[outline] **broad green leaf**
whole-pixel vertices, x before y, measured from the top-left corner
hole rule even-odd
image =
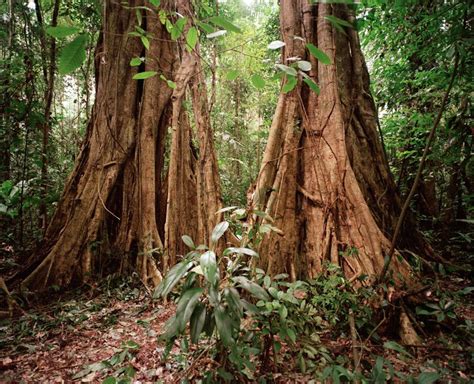
[[[221,36],[226,34],[228,32],[225,30],[219,30],[217,31],[206,35],[207,38],[210,39]]]
[[[140,38],[143,45],[147,50],[150,48],[150,43],[149,39],[145,36],[144,35],[140,35]]]
[[[214,28],[210,25],[206,23],[198,21],[196,23],[202,30],[208,34],[210,34],[214,32]]]
[[[264,288],[242,276],[237,276],[232,279],[237,283],[241,285],[240,286],[244,289],[249,292],[258,299],[267,301],[270,300],[270,297]]]
[[[243,316],[243,306],[238,291],[233,287],[228,287],[224,289],[224,293],[223,294],[226,299],[227,302],[230,310],[231,310],[236,314],[239,319]]]
[[[213,311],[207,311],[206,314],[205,322],[204,323],[203,330],[208,337],[212,336],[215,326],[215,317]]]
[[[211,236],[211,242],[215,244],[224,234],[227,229],[228,229],[229,225],[230,224],[226,221],[225,221],[218,223],[213,230]]]
[[[198,41],[198,31],[195,27],[191,27],[188,31],[186,35],[187,49],[190,51],[194,49]]]
[[[217,370],[218,375],[226,382],[232,382],[233,378],[234,380],[234,375],[233,375],[225,370],[224,368],[220,367]]]
[[[160,6],[161,1],[159,0],[149,0],[149,1],[153,6],[158,7]]]
[[[372,373],[373,380],[375,384],[382,384],[386,382],[386,375],[383,369],[384,360],[382,356],[378,356],[374,367]]]
[[[224,255],[233,254],[237,253],[238,254],[244,254],[250,256],[258,257],[258,253],[253,250],[249,248],[241,247],[238,248],[234,247],[230,247],[224,250]]]
[[[286,319],[288,315],[288,311],[285,305],[282,305],[279,309],[279,314],[281,319],[284,320]]]
[[[281,71],[287,74],[288,75],[297,77],[297,72],[295,68],[290,67],[283,64],[276,64],[275,66]]]
[[[173,316],[165,322],[165,331],[164,333],[160,335],[160,339],[165,340],[170,340],[175,337],[178,333],[178,319],[175,317],[177,316]]]
[[[135,350],[140,348],[140,345],[134,341],[132,340],[127,340],[127,341],[122,343],[122,348],[125,348]]]
[[[138,9],[135,9],[137,20],[138,27],[139,26],[143,25],[142,24],[143,19],[142,14],[142,13],[141,9],[137,8]]]
[[[318,85],[311,79],[310,78],[306,78],[302,80],[304,81],[303,82],[307,84],[310,88],[313,91],[317,94],[319,95],[320,93],[320,89]]]
[[[301,61],[297,61],[298,68],[303,71],[310,71],[312,68],[312,66],[310,62],[303,60],[299,60]]]
[[[295,332],[292,328],[288,328],[286,331],[287,334],[290,339],[293,343],[296,343],[296,339],[297,337]]]
[[[227,72],[226,77],[227,80],[232,81],[236,79],[239,75],[239,72],[236,70],[231,70]],[[232,207],[232,209],[235,209],[237,207]],[[226,212],[221,210],[220,210],[222,212]]]
[[[134,75],[133,78],[135,80],[142,80],[150,78],[157,75],[157,72],[155,71],[144,71],[146,72],[141,72]]]
[[[189,248],[194,249],[195,249],[195,245],[191,237],[187,235],[183,235],[182,238],[182,240]]]
[[[220,209],[215,213],[218,214],[222,213],[233,210],[237,208],[237,206],[227,206],[229,207],[225,207]]]
[[[51,36],[55,38],[63,38],[74,34],[80,31],[77,27],[67,26],[57,26],[55,27],[50,27],[46,28],[46,33]]]
[[[112,376],[110,376],[108,377],[102,381],[102,384],[116,384],[117,382],[116,378]]]
[[[201,303],[197,303],[193,313],[190,320],[190,334],[192,343],[197,344],[198,342],[204,326],[206,315],[206,310],[205,306]]]
[[[268,46],[268,49],[272,49],[273,50],[281,48],[286,45],[283,41],[278,40],[274,40],[276,41],[272,41]]]
[[[164,297],[170,292],[179,281],[194,264],[186,260],[179,263],[172,267],[168,273],[162,281],[155,290],[153,297],[156,298],[160,296]]]
[[[402,354],[411,358],[413,358],[413,355],[412,355],[408,352],[399,344],[394,341],[386,341],[383,346],[387,349],[391,349],[396,351]]]
[[[65,46],[62,50],[59,59],[59,66],[58,64],[59,73],[63,75],[70,73],[81,66],[84,61],[86,57],[85,47],[87,42],[87,36],[84,34],[78,36],[72,41]]]
[[[215,308],[214,314],[215,316],[217,330],[220,336],[223,343],[227,346],[231,346],[234,342],[232,335],[232,325],[231,320],[223,306],[220,305]]]
[[[253,210],[252,213],[258,216],[263,218],[268,221],[273,222],[274,222],[274,220],[269,214],[264,211],[257,210]],[[296,74],[296,71],[295,72]]]
[[[438,372],[423,372],[418,376],[417,381],[417,383],[420,384],[431,384],[437,382],[440,378],[440,376]]]
[[[284,274],[279,274],[273,277],[273,280],[283,280],[288,278],[289,276],[288,274],[282,273]]]
[[[310,43],[309,43],[305,45],[312,56],[313,56],[322,63],[327,65],[331,64],[331,61],[328,55],[314,45]]]
[[[176,314],[179,324],[178,328],[179,332],[183,332],[185,329],[187,324],[190,319],[193,312],[203,291],[203,288],[193,288],[186,291],[181,297],[178,303]]]
[[[135,57],[136,58],[132,58],[130,62],[130,66],[138,66],[142,64],[142,62],[141,58]]]
[[[232,32],[238,33],[242,33],[242,30],[238,27],[223,17],[221,16],[215,16],[208,19],[213,24],[226,30]]]
[[[261,89],[265,87],[265,80],[258,74],[253,74],[250,79],[254,87],[258,89]]]
[[[200,260],[200,265],[202,269],[203,273],[207,280],[211,285],[215,285],[217,281],[217,267],[216,256],[213,251],[207,251],[201,255]]]
[[[294,76],[287,76],[287,79],[285,84],[283,85],[282,90],[283,93],[287,93],[293,90],[297,84],[297,78]]]
[[[352,24],[345,20],[344,20],[332,15],[327,15],[329,16],[325,16],[325,19],[332,23],[334,25],[338,25],[346,27],[353,28]]]

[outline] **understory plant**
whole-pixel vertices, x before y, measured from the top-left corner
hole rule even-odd
[[[190,249],[183,259],[170,270],[154,293],[155,298],[170,296],[175,287],[179,287],[175,315],[168,321],[166,331],[161,337],[167,342],[166,357],[177,340],[189,350],[188,345],[202,343],[214,356],[220,366],[216,373],[223,380],[239,377],[245,380],[253,380],[266,375],[278,370],[284,353],[289,355],[302,372],[316,372],[334,360],[320,341],[319,334],[323,329],[345,319],[349,309],[355,309],[358,304],[357,296],[336,266],[327,266],[325,276],[307,282],[299,281],[289,282],[287,273],[271,277],[255,265],[259,254],[249,246],[257,244],[268,231],[279,231],[270,224],[259,224],[257,219],[255,225],[242,228],[239,247],[229,247],[218,253],[218,242],[229,228],[229,221],[220,222],[213,230],[210,245],[196,245],[189,236],[182,236],[182,240]],[[255,214],[232,206],[226,212],[233,212],[230,217]],[[296,354],[289,351],[298,346]],[[266,221],[271,223],[272,219],[266,216]],[[213,374],[207,374],[210,381]]]

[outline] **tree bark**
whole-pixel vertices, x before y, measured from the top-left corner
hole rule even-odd
[[[48,229],[42,246],[31,264],[23,284],[31,288],[39,289],[52,284],[65,285],[86,280],[90,275],[135,269],[145,284],[158,285],[162,272],[171,267],[186,250],[180,236],[185,234],[205,242],[200,226],[204,226],[208,232],[220,217],[214,213],[221,208],[219,179],[207,106],[205,88],[195,86],[193,81],[204,82],[199,60],[198,45],[192,53],[183,48],[185,32],[179,42],[173,42],[155,12],[146,12],[141,27],[152,35],[149,49],[145,49],[139,39],[129,36],[129,32],[135,30],[135,12],[112,1],[106,1],[103,31],[96,50],[96,98],[84,143],[57,210]],[[181,0],[176,3],[171,1],[162,1],[160,6],[172,14],[176,11],[192,20],[192,10],[189,0]],[[143,81],[131,80],[137,69],[128,65],[133,57],[146,57],[145,63],[138,71],[155,71],[159,74]],[[200,101],[194,109],[194,119],[183,105],[188,89],[193,101]],[[199,153],[193,146],[192,120],[198,133]],[[176,85],[173,91],[159,75],[173,80]],[[166,148],[167,128],[171,128],[171,146]],[[127,5],[134,7],[143,5],[143,1],[136,0]],[[164,169],[167,150],[169,150],[167,174]]]
[[[347,277],[353,279],[367,274],[372,282],[383,269],[384,258],[391,246],[388,237],[393,231],[400,208],[400,200],[386,161],[377,129],[377,113],[370,93],[368,73],[355,29],[345,27],[342,33],[326,17],[332,15],[353,24],[354,18],[351,8],[341,4],[310,4],[305,0],[290,1],[282,0],[280,22],[285,45],[282,60],[283,64],[290,65],[290,58],[297,57],[311,62],[312,68],[309,75],[321,88],[319,96],[300,81],[293,91],[280,95],[257,183],[253,202],[268,213],[283,232],[283,236],[273,233],[261,243],[260,252],[262,264],[271,273],[288,272],[292,278],[312,277],[322,272],[325,261],[340,265]],[[410,268],[404,260],[397,257],[392,267],[393,279],[398,282],[410,280]],[[305,43],[312,43],[329,56],[331,64],[327,65],[316,60],[305,48]],[[425,245],[414,230],[411,241]]]
[[[157,283],[160,275],[152,255],[156,248],[162,250],[162,242],[157,229],[157,186],[161,177],[161,169],[156,169],[155,164],[164,162],[156,156],[163,156],[163,152],[158,149],[164,145],[164,130],[167,126],[162,122],[171,98],[171,90],[158,76],[142,81],[131,80],[137,69],[129,65],[131,58],[144,56],[148,59],[144,67],[138,70],[155,70],[171,78],[176,58],[176,50],[167,33],[155,14],[147,13],[142,27],[154,35],[146,51],[139,39],[129,36],[136,24],[135,13],[115,2],[107,1],[105,5],[105,15],[103,29],[96,51],[96,99],[84,142],[73,172],[68,181],[57,209],[48,228],[42,245],[26,272],[31,272],[22,283],[26,286],[37,289],[53,284],[64,285],[85,280],[104,265],[116,270],[130,254],[137,256],[129,262],[136,266],[143,281]],[[99,250],[104,249],[103,243],[107,243],[108,253],[99,255]],[[130,7],[143,5],[140,0],[130,2]],[[113,260],[111,249],[119,251]]]

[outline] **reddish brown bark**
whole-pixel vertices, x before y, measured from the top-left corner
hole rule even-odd
[[[51,284],[67,285],[75,281],[84,281],[91,275],[136,269],[145,284],[157,285],[161,278],[160,270],[166,270],[176,262],[178,256],[186,252],[180,235],[187,234],[200,241],[205,241],[200,228],[203,222],[206,230],[216,222],[215,211],[220,208],[220,189],[208,109],[202,100],[207,98],[204,88],[199,91],[200,103],[194,110],[194,120],[199,137],[199,155],[193,147],[190,118],[183,104],[193,76],[202,80],[198,53],[184,50],[183,40],[174,43],[155,13],[147,11],[141,27],[152,35],[149,49],[145,50],[140,40],[129,36],[136,24],[135,12],[115,2],[106,2],[103,32],[96,53],[97,84],[96,99],[84,144],[57,210],[47,231],[42,247],[31,264],[25,271],[29,273],[23,284],[37,290]],[[155,71],[175,81],[176,87],[173,91],[159,75],[142,81],[131,80],[137,69],[129,65],[132,57],[146,57],[145,65],[137,71]],[[181,14],[191,16],[190,0],[182,0],[176,4]],[[167,129],[171,128],[171,147],[166,149]],[[161,1],[161,7],[170,10],[174,2]],[[205,204],[207,211],[201,210],[203,189],[206,193]],[[169,161],[167,172],[163,171],[167,150]],[[141,1],[137,0],[127,5],[131,7],[143,5]]]
[[[384,258],[390,247],[389,236],[395,225],[400,206],[400,201],[384,155],[377,128],[377,114],[369,88],[369,77],[355,29],[345,27],[343,32],[337,30],[325,17],[332,15],[352,23],[354,18],[348,6],[340,4],[310,4],[305,0],[282,0],[280,21],[284,43],[283,64],[291,65],[289,58],[298,57],[311,62],[312,68],[309,74],[321,89],[319,96],[300,81],[293,91],[280,95],[261,169],[258,177],[254,202],[275,219],[275,224],[285,235],[272,234],[262,242],[260,251],[262,264],[271,273],[288,272],[292,278],[314,276],[322,271],[325,262],[330,262],[341,266],[347,277],[354,279],[364,274],[374,278],[383,270]],[[397,258],[392,267],[395,281],[410,280],[410,268],[404,260]],[[331,65],[323,64],[310,55],[305,47],[305,43],[312,43],[328,55],[331,60]],[[414,232],[412,237],[417,244],[423,243]]]
[[[141,81],[131,80],[137,69],[129,66],[130,58],[145,55],[153,60],[148,60],[145,69],[172,74],[175,57],[175,48],[156,16],[147,13],[145,28],[155,35],[149,50],[145,51],[139,39],[128,36],[128,32],[134,29],[136,22],[135,13],[117,3],[108,1],[105,5],[106,16],[101,37],[96,52],[96,100],[85,140],[73,172],[66,185],[65,190],[36,259],[39,263],[32,263],[34,269],[22,283],[33,288],[41,288],[51,284],[66,285],[75,280],[81,281],[107,266],[116,269],[123,264],[123,257],[133,251],[141,250],[134,259],[126,263],[136,265],[144,282],[151,278],[156,283],[159,275],[152,257],[152,249],[161,247],[162,243],[157,230],[156,192],[157,179],[161,179],[161,170],[157,171],[155,164],[164,153],[158,150],[164,143],[157,142],[164,137],[162,130],[166,128],[162,121],[172,93],[167,85],[157,77]],[[110,259],[110,250],[114,247],[121,250],[115,261]],[[131,6],[142,5],[140,1],[133,1]],[[100,251],[107,247],[109,251],[99,256]]]

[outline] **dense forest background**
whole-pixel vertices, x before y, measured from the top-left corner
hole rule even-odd
[[[104,2],[88,0],[9,0],[1,4],[0,246],[0,267],[7,315],[24,315],[16,327],[7,321],[7,337],[0,346],[13,357],[21,352],[21,339],[38,336],[18,327],[50,327],[45,319],[24,313],[43,302],[31,292],[42,287],[55,299],[69,294],[61,286],[80,286],[78,304],[105,292],[127,302],[150,300],[146,314],[160,317],[160,328],[177,303],[177,329],[168,332],[165,356],[174,348],[177,359],[161,373],[168,381],[193,378],[227,381],[277,380],[294,375],[293,380],[355,380],[380,383],[393,379],[424,383],[447,379],[468,383],[473,332],[472,285],[474,170],[472,158],[472,95],[473,91],[472,8],[468,1],[365,0],[339,12],[336,3],[325,20],[333,30],[335,53],[313,46],[302,51],[288,43],[300,35],[283,27],[290,12],[305,14],[321,2],[291,2],[267,0]],[[390,256],[372,268],[384,278],[393,255],[393,269],[406,276],[407,265],[421,283],[400,287],[397,278],[386,284],[374,285],[363,282],[365,253],[349,242],[335,251],[340,257],[360,256],[362,269],[348,277],[347,267],[331,264],[287,263],[288,238],[294,239],[302,253],[312,247],[312,240],[298,232],[302,221],[307,223],[306,236],[315,222],[302,214],[291,223],[293,210],[280,211],[260,195],[259,183],[265,175],[279,105],[287,103],[282,116],[292,116],[294,126],[316,120],[327,111],[314,100],[326,100],[324,85],[332,83],[321,68],[316,76],[311,66],[344,68],[346,56],[337,56],[345,38],[354,61],[359,42],[370,76],[370,88],[364,70],[347,69],[348,77],[365,79],[346,94],[357,93],[350,101],[361,106],[347,112],[349,126],[355,114],[364,127],[365,100],[376,113],[371,116],[383,151],[378,155],[391,171],[390,180],[372,192],[373,180],[366,176],[368,203],[384,236]],[[91,232],[104,213],[73,229],[86,234],[87,251],[61,238],[66,224],[74,220],[65,214],[73,202],[89,195],[68,196],[70,185],[87,173],[85,152],[94,147],[102,100],[108,100],[115,94],[116,113],[140,106],[143,120],[160,108],[156,156],[157,170],[140,169],[136,188],[132,177],[128,194],[126,175],[103,202],[101,196],[108,174],[88,188],[107,217]],[[76,379],[111,375],[110,383],[133,378],[129,366],[140,372],[139,344],[127,340],[116,353],[119,358],[100,367],[88,365]],[[254,297],[247,305],[271,302],[271,288],[280,291],[265,315],[253,315],[261,346],[250,345],[251,332],[237,336],[244,309],[234,287]],[[90,262],[77,276],[89,276],[82,280],[64,274],[74,263],[41,269],[41,260],[49,260],[54,243]],[[384,174],[369,134],[365,145],[348,152],[359,181],[367,168]],[[210,254],[238,255],[220,278],[236,282],[222,291],[222,303],[213,305],[212,287],[218,287]],[[188,247],[210,258],[192,265],[209,282],[202,308],[191,303],[199,283],[187,277],[185,268],[195,255],[186,254]],[[318,212],[318,203],[301,180],[306,177],[303,164],[309,159],[295,159],[295,190],[309,201],[299,212]],[[106,48],[138,53],[127,59],[128,72],[107,72]],[[219,331],[204,347],[193,349],[183,335],[188,320],[191,326],[190,342],[199,340],[199,320],[202,316],[201,332],[211,322]],[[106,127],[104,157],[125,145],[119,129]],[[157,52],[158,60],[178,61],[183,65],[171,75],[151,69],[150,52]],[[281,161],[271,176],[291,186],[291,166]],[[282,142],[282,154],[310,144],[306,138]],[[155,230],[142,223],[148,206],[158,217]],[[291,95],[299,95],[305,113],[291,115]],[[152,33],[148,12],[157,13],[161,39]],[[167,93],[171,104],[146,106],[146,101]],[[130,222],[141,222],[121,232],[126,204],[130,204]],[[128,170],[147,160],[137,148]],[[311,281],[302,298],[297,296],[307,270]],[[55,323],[80,324],[58,306],[63,318]],[[238,325],[220,312],[235,306]],[[297,297],[283,310],[280,301],[290,291]],[[320,48],[325,44],[322,28],[313,28]],[[308,328],[318,329],[318,339],[307,343]],[[166,298],[163,307],[153,307],[151,296]],[[141,183],[152,175],[153,192],[147,191]],[[129,37],[120,44],[107,35],[117,33]],[[207,366],[202,356],[211,356],[213,362],[199,374],[199,367]],[[371,303],[370,315],[356,303]],[[408,360],[413,359],[425,369],[415,370]],[[302,345],[300,353],[291,350],[291,343]],[[153,204],[146,206],[145,193],[150,193]],[[0,369],[11,369],[7,356]],[[392,237],[400,221],[400,238]],[[152,141],[139,137],[141,148]],[[357,226],[357,215],[345,217]],[[131,261],[118,254],[126,249]],[[399,335],[397,328],[416,336]],[[149,99],[130,96],[143,92]],[[121,224],[110,224],[118,214]],[[404,219],[403,201],[409,208]],[[186,72],[186,62],[196,63]],[[22,282],[32,289],[22,292]],[[247,267],[246,277],[237,274]],[[180,48],[175,58],[173,44]],[[109,313],[110,327],[116,322]],[[292,363],[283,369],[285,358]],[[176,285],[182,293],[171,292]]]

